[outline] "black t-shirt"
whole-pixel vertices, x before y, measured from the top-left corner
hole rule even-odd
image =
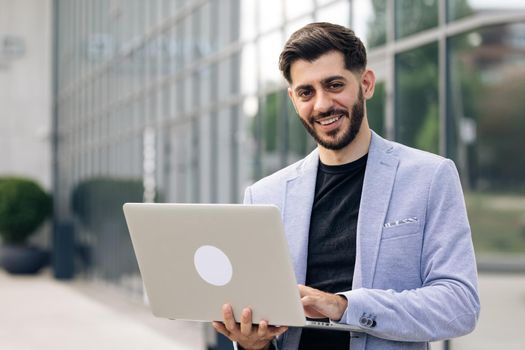
[[[334,293],[351,290],[355,265],[356,249],[356,234],[358,215],[365,170],[367,161],[367,154],[356,161],[342,165],[330,166],[320,163],[318,168],[314,200],[311,217],[309,235],[306,280],[306,285],[326,292]],[[331,350],[349,350],[350,332],[310,329],[303,329],[299,349],[304,350],[330,349]]]

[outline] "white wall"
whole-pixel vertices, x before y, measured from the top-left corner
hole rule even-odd
[[[52,12],[52,0],[0,0],[0,47],[2,47],[2,41],[7,35],[21,38],[24,44],[25,52],[20,58],[9,60],[3,59],[0,52],[0,176],[8,174],[29,176],[36,180],[48,190],[51,185],[51,122],[52,82],[51,78],[52,32],[51,16]]]

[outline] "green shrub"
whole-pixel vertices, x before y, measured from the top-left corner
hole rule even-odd
[[[71,204],[73,213],[79,218],[81,223],[93,230],[100,231],[100,226],[112,221],[121,221],[125,225],[122,209],[122,205],[127,202],[142,202],[144,189],[141,179],[114,178],[104,177],[97,177],[84,180],[75,186],[71,198]]]
[[[52,201],[51,196],[47,193],[34,181],[26,178],[16,177],[2,177],[0,180],[0,236],[5,243],[24,243],[30,235],[34,233],[36,230],[52,212]]]

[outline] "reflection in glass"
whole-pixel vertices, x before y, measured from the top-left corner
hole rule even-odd
[[[396,38],[401,38],[414,33],[437,26],[438,22],[438,0],[397,0],[395,3],[395,8]]]
[[[256,22],[255,17],[256,19],[257,0],[241,0],[240,3],[240,11],[241,15],[240,22],[240,35],[241,39],[249,39],[253,38],[256,34]]]
[[[128,278],[133,275],[138,276],[138,268],[127,229],[122,212],[122,205],[126,202],[142,202],[143,191],[142,178],[98,177],[92,177],[78,182],[74,187],[71,193],[71,209],[77,223],[78,257],[82,269],[86,268],[97,271],[100,278],[117,281]]]
[[[259,25],[259,32],[265,32],[272,29],[275,29],[281,25],[283,21],[283,8],[281,0],[266,0],[264,1],[259,1],[259,8],[258,13],[259,17],[258,21]]]
[[[262,128],[262,166],[263,176],[269,175],[282,167],[283,161],[283,134],[283,112],[287,97],[285,90],[275,92],[265,95],[260,104],[260,112],[259,117],[261,118]]]
[[[313,148],[313,139],[309,136],[299,118],[290,100],[287,98],[287,141],[288,155],[287,159],[288,163],[292,163],[301,159],[307,155]]]
[[[484,0],[447,0],[447,19],[451,21],[479,13],[492,13],[506,11],[525,10],[525,1],[521,0],[490,1]]]
[[[257,88],[257,64],[256,49],[254,44],[248,44],[243,47],[241,55],[241,65],[240,69],[241,73],[241,92],[244,94],[252,94],[256,92]]]
[[[288,141],[285,136],[286,134],[286,103],[287,95],[286,90],[272,92],[260,97],[257,106],[257,113],[254,118],[246,118],[246,127],[253,136],[255,151],[255,155],[253,165],[253,179],[259,179],[274,172],[283,167],[286,163],[286,145]],[[255,112],[255,108],[244,108],[249,109]]]
[[[234,127],[230,109],[223,109],[218,112],[218,117],[217,130],[215,130],[217,137],[217,148],[216,155],[218,156],[216,173],[213,175],[217,178],[216,181],[217,201],[220,203],[230,203],[235,202],[238,198],[232,198],[232,177],[234,176],[232,166],[234,161],[233,144],[233,134],[232,132]]]
[[[385,82],[376,82],[375,87],[374,95],[371,99],[366,101],[366,107],[369,125],[371,129],[381,136],[385,137],[385,129],[384,125],[385,117],[385,101],[386,97],[385,88]]]
[[[333,2],[333,0],[316,0],[317,5],[320,7],[329,3]],[[340,0],[340,2],[344,2],[343,1],[347,2],[347,0]]]
[[[475,246],[478,252],[525,252],[525,154],[523,150],[523,141],[525,137],[525,119],[523,115],[525,108],[525,100],[522,95],[525,90],[524,22],[509,25],[497,26],[460,35],[449,40],[449,56],[448,85],[449,107],[447,111],[447,152],[457,163],[467,195],[467,202]]]
[[[386,0],[353,0],[353,9],[352,28],[358,36],[369,49],[386,43]]]
[[[313,0],[286,0],[286,5],[285,10],[287,19],[294,19],[300,16],[312,11],[314,7]]]
[[[350,6],[348,1],[341,1],[323,8],[318,11],[316,17],[316,21],[321,22],[329,22],[345,26],[348,26],[350,22]]]
[[[259,56],[259,66],[261,82],[260,88],[264,89],[273,86],[278,85],[282,79],[278,67],[278,58],[282,49],[282,39],[281,32],[275,31],[261,38],[259,42],[258,54]]]
[[[299,19],[288,23],[287,23],[285,27],[285,38],[289,38],[293,33],[306,25],[313,22],[313,18],[310,16],[304,16]]]
[[[436,42],[398,55],[396,59],[396,106],[395,111],[396,137],[398,141],[407,145],[435,153],[439,153],[439,125],[438,102],[438,47]]]

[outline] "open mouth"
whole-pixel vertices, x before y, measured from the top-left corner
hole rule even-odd
[[[341,115],[333,116],[328,118],[324,118],[320,120],[317,120],[316,122],[324,126],[330,125],[336,122],[344,116],[343,114],[339,114]]]

